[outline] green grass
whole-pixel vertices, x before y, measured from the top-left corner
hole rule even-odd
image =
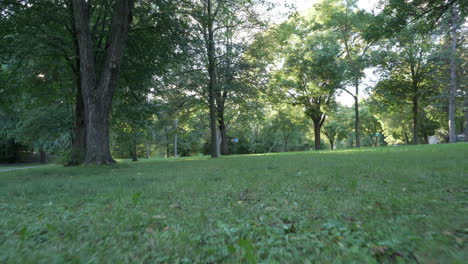
[[[124,162],[108,167],[87,167],[65,168],[57,166],[7,172],[0,172],[0,263],[273,263],[465,263],[468,258],[468,144],[461,143],[449,145],[387,147],[375,149],[292,153],[225,157],[214,160],[201,157],[165,160],[143,160],[136,163]]]

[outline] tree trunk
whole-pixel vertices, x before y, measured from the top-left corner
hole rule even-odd
[[[451,47],[450,68],[450,79],[449,102],[449,143],[456,143],[456,134],[455,115],[456,101],[455,103],[456,91],[456,65],[457,35],[458,17],[458,13],[455,7],[452,7],[452,20],[451,33],[452,37],[451,42]]]
[[[406,144],[410,144],[410,139],[409,141],[408,133],[406,131],[404,132],[405,142]]]
[[[334,148],[334,140],[330,140],[329,138],[329,141],[331,149],[332,151]]]
[[[221,154],[224,155],[229,155],[229,151],[227,134],[227,130],[224,119],[224,111],[219,111],[218,113],[218,117],[219,129],[221,137]]]
[[[91,33],[89,28],[90,20],[88,6],[92,2],[83,0],[73,0],[73,12],[76,34],[76,38],[78,42],[80,66],[80,78],[84,104],[86,134],[85,157],[84,162],[90,164],[107,164],[115,162],[112,158],[110,153],[109,138],[109,115],[111,110],[114,91],[117,84],[117,78],[128,36],[129,27],[131,22],[134,0],[116,0],[110,30],[109,40],[106,46],[106,57],[102,68],[96,69],[94,50]]]
[[[370,135],[372,136],[369,136],[369,138],[371,142],[371,146],[375,146],[376,148],[376,140],[374,140],[374,135]]]
[[[74,116],[75,124],[73,132],[72,143],[72,148],[71,153],[70,160],[67,161],[66,166],[74,166],[82,164],[84,162],[86,141],[85,115],[83,97],[81,85],[80,71],[79,48],[75,27],[72,22],[74,45],[75,57],[74,64],[71,64],[71,67],[74,74],[75,80],[76,99],[75,100],[75,111]]]
[[[150,155],[150,146],[147,141],[145,144],[145,149],[146,159],[149,159]]]
[[[288,145],[288,136],[284,136],[285,151],[286,152],[290,151],[289,150]]]
[[[133,135],[132,144],[132,161],[138,161],[137,152],[137,148],[136,135]]]
[[[174,126],[175,125],[174,142],[174,157],[177,158],[178,156],[178,141],[177,143],[178,139],[177,130],[178,125],[178,121],[176,118]]]
[[[314,136],[315,150],[320,150],[321,148],[321,142],[320,144],[321,134],[320,132],[321,128],[321,122],[319,121],[313,120],[314,128]]]
[[[47,162],[48,164],[47,153],[41,148],[39,152],[40,152],[40,163],[46,164]]]
[[[76,95],[75,118],[75,124],[73,134],[71,155],[70,159],[67,163],[68,166],[73,166],[78,165],[83,163],[85,155],[86,137],[85,116],[84,109],[84,105],[81,87],[81,85],[78,77],[76,88],[77,93]]]
[[[169,136],[168,131],[169,130],[165,129],[166,143],[166,158],[169,158],[170,156],[169,140]]]
[[[210,115],[210,123],[211,141],[211,145],[210,149],[212,158],[216,158],[220,156],[220,154],[218,151],[218,144],[219,146],[217,131],[217,117],[215,101],[216,95],[216,83],[215,85],[216,77],[215,44],[214,39],[214,28],[212,6],[211,0],[207,0],[208,26],[208,40],[207,46],[208,66],[209,81],[208,88],[209,105]]]
[[[354,106],[355,110],[355,132],[356,148],[360,148],[361,147],[360,138],[360,124],[359,107],[359,103],[358,99],[359,99],[358,95],[359,91],[359,84],[360,83],[356,82],[355,87],[355,94],[354,98],[355,102]]]
[[[415,96],[412,101],[413,101],[413,105],[412,109],[413,115],[413,137],[412,144],[415,145],[419,144],[418,140],[419,132],[419,111],[418,98]]]
[[[464,113],[465,119],[464,136],[464,141],[467,142],[468,142],[468,90],[465,91],[464,101],[464,105],[465,109]]]

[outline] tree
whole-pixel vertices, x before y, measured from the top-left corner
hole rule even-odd
[[[228,154],[228,150],[227,129],[225,117],[226,104],[238,87],[239,83],[236,79],[236,72],[239,68],[240,60],[235,58],[240,58],[245,44],[245,36],[241,36],[238,31],[242,29],[244,35],[249,28],[256,23],[256,16],[253,10],[253,0],[202,0],[196,2],[194,6],[190,1],[189,13],[196,23],[195,29],[201,42],[194,43],[194,48],[201,43],[203,44],[203,51],[204,57],[199,59],[203,60],[207,75],[207,88],[202,96],[206,97],[210,111],[211,155],[213,158],[218,157],[221,153]]]
[[[452,6],[451,11],[452,11],[451,36],[451,45],[450,68],[450,74],[449,97],[449,121],[448,125],[449,129],[449,143],[456,143],[456,132],[455,117],[456,105],[455,101],[457,89],[457,61],[456,63],[457,55],[457,31],[459,20],[459,15],[457,10],[455,6]]]
[[[468,9],[468,5],[466,1],[454,0],[424,0],[416,1],[390,0],[383,10],[380,15],[380,20],[384,20],[386,31],[390,33],[398,31],[410,24],[416,21],[420,21],[426,24],[425,30],[432,30],[441,20],[445,16],[451,16],[451,50],[450,75],[449,96],[449,112],[448,116],[449,136],[449,142],[456,142],[456,128],[455,124],[456,108],[456,66],[455,57],[457,46],[456,47],[457,29],[460,18],[459,11],[463,16],[463,20],[467,13]]]
[[[96,61],[95,53],[90,28],[90,19],[92,2],[83,0],[73,0],[73,13],[77,40],[79,49],[80,75],[81,89],[83,94],[85,115],[86,131],[86,146],[85,163],[106,164],[115,162],[111,157],[109,143],[109,115],[111,110],[112,100],[117,83],[117,79],[120,66],[127,40],[130,24],[132,20],[132,12],[134,5],[134,0],[116,0],[110,27],[110,33],[106,49],[106,58],[102,61]]]
[[[369,66],[369,53],[371,48],[376,42],[378,38],[378,34],[370,29],[375,19],[373,15],[362,10],[357,10],[357,0],[351,0],[339,1],[335,0],[325,0],[316,5],[317,12],[321,25],[335,32],[337,37],[343,48],[342,55],[347,64],[347,84],[352,87],[343,86],[342,89],[351,96],[353,97],[354,101],[355,120],[354,124],[356,147],[360,147],[360,128],[359,105],[359,89],[361,80],[364,76],[364,69]]]
[[[302,111],[296,107],[289,105],[283,105],[276,108],[276,112],[272,119],[272,125],[274,129],[278,130],[281,134],[283,139],[284,145],[284,151],[287,152],[289,151],[288,142],[292,134],[305,126],[304,114],[300,112]]]
[[[340,58],[340,46],[331,31],[311,31],[314,21],[308,18],[296,17],[282,24],[278,28],[271,32],[276,40],[270,46],[270,53],[271,65],[266,67],[272,68],[271,73],[270,93],[294,105],[299,105],[303,107],[306,115],[314,122],[314,133],[315,149],[320,150],[321,128],[325,121],[328,108],[333,104],[336,91],[342,86],[344,66]],[[268,34],[265,38],[271,38]]]
[[[387,105],[395,111],[404,103],[408,103],[412,105],[412,117],[413,121],[412,144],[419,144],[419,132],[422,106],[427,105],[429,98],[436,93],[432,85],[431,74],[435,67],[431,61],[431,55],[434,51],[433,36],[419,34],[413,29],[409,28],[402,31],[396,36],[394,40],[390,40],[386,47],[386,51],[381,54],[382,58],[380,62],[379,69],[384,76],[373,89],[373,98],[383,104]]]
[[[337,146],[336,142],[342,140],[347,137],[349,133],[352,129],[351,118],[350,114],[352,114],[350,108],[338,104],[328,115],[328,117],[323,126],[322,129],[323,134],[326,136],[330,144],[330,148],[333,149]]]

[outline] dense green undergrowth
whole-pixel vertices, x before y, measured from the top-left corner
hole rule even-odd
[[[392,147],[353,150],[292,153],[225,157],[214,160],[203,158],[168,160],[143,160],[136,163],[124,162],[108,167],[52,167],[6,172],[0,172],[0,263],[266,263],[463,263],[467,260],[468,218],[468,144]]]

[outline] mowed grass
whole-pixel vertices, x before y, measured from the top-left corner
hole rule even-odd
[[[449,145],[387,147],[355,150],[286,153],[282,154],[231,156],[213,160],[206,158],[186,158],[175,160],[144,160],[134,163],[124,161],[110,167],[83,167],[67,168],[56,166],[0,173],[0,263],[297,263],[466,263],[468,256],[468,144],[460,143]]]

